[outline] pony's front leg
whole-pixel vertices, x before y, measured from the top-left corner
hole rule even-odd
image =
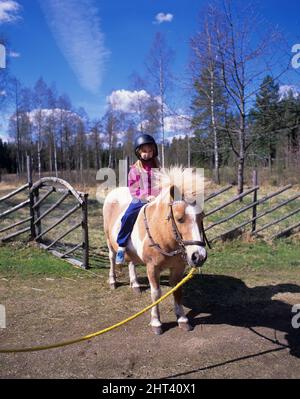
[[[113,248],[107,240],[107,245],[109,250],[109,254],[110,266],[108,283],[109,283],[111,289],[116,289],[117,284],[116,281],[115,263],[116,253]]]
[[[130,285],[136,293],[140,294],[141,293],[140,286],[138,282],[136,273],[135,264],[131,261],[130,260],[129,267],[129,273]]]
[[[188,319],[185,314],[182,303],[182,287],[180,287],[173,293],[174,299],[174,308],[177,319],[178,325],[181,328],[187,331],[191,331],[192,329]],[[171,271],[170,278],[170,283],[171,287],[175,286],[180,282],[183,277],[184,271],[175,271],[173,268]]]
[[[151,265],[147,265],[147,273],[151,290],[151,296],[152,302],[156,301],[161,297],[161,293],[159,277],[159,271],[154,268],[156,267]],[[162,333],[162,325],[160,319],[159,306],[157,305],[151,309],[151,319],[150,324],[153,332],[157,335],[163,334]]]

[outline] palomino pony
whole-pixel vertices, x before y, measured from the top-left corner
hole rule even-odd
[[[201,266],[208,256],[205,247],[207,241],[203,226],[204,213],[195,200],[200,193],[195,184],[196,176],[177,166],[159,174],[161,187],[161,192],[154,200],[148,203],[141,208],[126,249],[125,261],[129,261],[129,272],[130,284],[133,289],[140,292],[140,288],[135,269],[135,264],[146,264],[151,291],[151,297],[153,302],[161,298],[160,279],[160,273],[165,269],[170,269],[170,285],[174,286],[182,279],[187,262],[190,266]],[[115,258],[118,245],[116,240],[121,224],[121,218],[132,199],[128,187],[122,187],[112,190],[106,197],[103,208],[104,227],[109,253],[110,262],[109,283],[112,289],[116,288]],[[179,326],[189,331],[191,327],[182,307],[182,291],[180,287],[174,294],[175,312]],[[157,334],[162,334],[162,325],[158,305],[151,309],[151,328]],[[179,187],[175,182],[185,175],[184,184]]]

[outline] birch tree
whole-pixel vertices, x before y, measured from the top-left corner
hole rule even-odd
[[[94,166],[98,171],[101,167],[101,162],[100,143],[100,133],[102,129],[102,125],[100,120],[96,120],[92,122],[91,131],[91,137],[92,149],[94,156]]]
[[[14,113],[10,119],[10,125],[9,127],[10,131],[10,135],[15,138],[16,148],[16,154],[17,174],[19,177],[22,172],[21,159],[21,118],[22,114],[21,103],[21,84],[17,79],[13,79],[12,82],[13,91]]]
[[[119,128],[120,122],[117,112],[113,110],[114,109],[110,106],[109,106],[102,120],[104,132],[108,146],[109,155],[108,162],[108,167],[111,168],[113,167],[115,163],[114,152],[117,140],[117,133]]]
[[[190,68],[192,75],[193,87],[195,94],[192,104],[192,108],[194,115],[192,125],[196,128],[201,129],[201,125],[204,125],[205,132],[207,135],[207,128],[211,131],[212,135],[214,164],[214,179],[217,184],[220,184],[220,178],[219,169],[220,165],[219,154],[220,150],[219,145],[220,140],[219,135],[223,132],[217,129],[221,122],[221,107],[226,100],[225,96],[220,83],[220,71],[217,60],[217,50],[213,16],[214,10],[212,6],[207,9],[205,18],[199,32],[194,35],[191,40],[192,59],[190,63]]]
[[[38,173],[40,179],[41,178],[42,166],[42,150],[44,149],[45,139],[45,134],[46,116],[45,111],[47,108],[47,100],[48,88],[46,84],[41,77],[36,83],[33,90],[33,102],[34,110],[33,114],[35,130],[35,134],[37,146]]]
[[[280,65],[275,58],[280,40],[279,34],[275,29],[264,26],[258,22],[258,16],[252,4],[243,3],[243,7],[233,9],[231,0],[224,0],[222,8],[216,9],[211,17],[213,21],[213,28],[216,34],[217,57],[218,67],[221,71],[221,78],[223,87],[230,101],[230,107],[225,107],[225,119],[228,115],[228,110],[235,115],[235,126],[231,126],[227,122],[226,131],[232,150],[236,157],[238,165],[237,176],[238,194],[242,193],[244,188],[244,173],[247,151],[252,143],[251,136],[247,126],[247,113],[254,96],[258,90],[267,70],[271,67],[271,63]],[[280,66],[279,77],[285,72],[287,66]],[[261,32],[258,39],[257,32]]]
[[[161,158],[162,168],[165,164],[165,119],[167,112],[166,108],[167,100],[167,94],[171,87],[172,78],[171,71],[171,64],[174,58],[174,52],[168,46],[162,33],[158,32],[155,36],[146,63],[146,67],[151,83],[154,96],[157,96],[159,105],[159,109],[161,133]]]

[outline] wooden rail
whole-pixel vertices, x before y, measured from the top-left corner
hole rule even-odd
[[[259,186],[254,187],[236,196],[230,200],[225,202],[225,203],[221,205],[206,213],[206,216],[208,216],[220,210],[242,198],[251,193],[255,190],[259,189]]]
[[[294,200],[300,197],[300,194],[295,195],[289,199],[284,201],[269,209],[258,214],[253,218],[244,222],[217,236],[211,239],[211,241],[215,241],[215,240],[224,236],[228,235],[236,230],[240,229],[250,223],[268,214],[269,214]],[[276,195],[276,193],[273,193],[257,201],[260,203],[262,203]],[[280,193],[284,190],[282,189],[277,192],[278,193]],[[251,233],[254,235],[255,231]]]
[[[259,205],[276,196],[290,188],[291,188],[291,184],[283,188],[264,197],[251,203],[248,205],[225,218],[218,221],[210,225],[206,228],[206,231],[212,228],[233,218],[243,212],[253,207]],[[261,214],[257,214],[256,210],[255,212],[255,216],[254,216],[248,221],[243,223],[243,224],[236,227],[231,230],[232,231],[240,227],[242,227],[252,222],[252,223],[261,217],[265,215],[274,211],[275,210],[299,197],[300,197],[300,194],[298,194],[287,200],[273,208],[264,212]],[[228,233],[230,232],[229,230]]]
[[[285,236],[289,233],[294,229],[300,226],[300,221],[296,223],[280,232],[275,234],[276,235],[271,236],[271,239],[275,239]]]
[[[206,213],[206,217],[211,215],[223,209],[241,198],[253,193],[253,199],[250,203],[227,216],[219,219],[208,225],[204,231],[208,231],[221,224],[233,219],[245,211],[252,209],[252,217],[236,226],[211,238],[210,241],[214,241],[221,238],[233,236],[234,231],[242,234],[246,231],[240,230],[247,225],[251,223],[251,234],[255,236],[260,232],[300,212],[300,208],[295,210],[278,219],[266,224],[258,229],[256,223],[257,220],[266,215],[271,213],[284,206],[296,200],[300,197],[300,192],[294,195],[280,203],[267,210],[262,212],[258,212],[260,205],[286,191],[290,189],[293,186],[290,184],[259,199],[257,194],[259,189],[258,180],[256,171],[253,172],[253,188],[250,189],[241,194],[230,199]],[[287,234],[298,227],[300,226],[298,222],[288,228],[272,236],[271,239],[278,238]],[[231,187],[229,186],[209,195],[206,199],[206,201],[228,190]]]
[[[80,208],[80,204],[77,204],[62,217],[56,222],[36,236],[35,238],[37,241],[44,235],[53,229],[70,216],[76,211]]]
[[[26,200],[19,204],[9,209],[1,214],[0,215],[0,219],[5,217],[12,213],[13,213],[22,208],[26,206],[30,203],[30,199]]]
[[[30,231],[30,238],[38,242],[41,247],[77,266],[88,268],[89,264],[89,250],[88,227],[88,195],[77,191],[67,182],[59,178],[53,177],[44,177],[33,184],[32,179],[32,170],[30,157],[27,157],[27,171],[28,183],[0,198],[0,203],[5,201],[28,189],[28,199],[6,210],[0,214],[0,219],[4,219],[9,215],[29,205],[29,216],[0,229],[1,234],[16,227],[29,222],[30,226],[11,233],[0,239],[3,243],[17,236]],[[81,221],[62,233],[48,245],[43,244],[43,237],[69,217],[74,213],[81,208]],[[45,229],[42,229],[42,224],[47,215],[51,218],[51,213],[63,203],[69,196],[73,196],[76,200],[76,205],[63,214],[57,221]],[[60,253],[53,248],[61,240],[73,231],[80,227],[82,228],[82,241],[64,253]],[[61,193],[62,195],[58,200],[41,214],[41,206],[44,205],[46,200],[52,193]],[[82,261],[71,258],[69,255],[73,253],[82,247]],[[46,191],[40,198],[40,192],[46,189]],[[57,184],[64,188],[56,187]]]
[[[264,230],[267,228],[279,223],[280,222],[294,215],[299,212],[300,212],[300,208],[297,209],[280,218],[263,226],[251,234],[255,234],[255,235]]]
[[[209,196],[205,198],[205,201],[208,201],[213,198],[227,191],[232,188],[232,185],[228,185],[230,186],[226,186],[226,187],[219,190],[208,195]]]
[[[0,203],[18,194],[23,191],[29,187],[29,184],[28,183],[24,185],[8,194],[0,198]]]
[[[1,238],[0,239],[1,243],[9,240],[29,231],[31,231],[31,237],[33,237],[33,220],[31,207],[32,205],[32,197],[28,194],[29,198],[26,200],[12,207],[0,214],[0,219],[2,219],[13,213],[14,213],[23,208],[29,205],[29,210],[30,216],[24,219],[14,223],[1,229],[0,232],[1,233],[12,229],[27,222],[30,222],[30,226],[12,233]],[[31,165],[29,157],[27,159],[27,178],[28,182],[17,189],[4,196],[0,198],[0,203],[5,201],[17,195],[27,189],[31,190],[30,189],[32,184]]]

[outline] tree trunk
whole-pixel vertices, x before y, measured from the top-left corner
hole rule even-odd
[[[55,137],[54,139],[54,164],[55,172],[55,176],[58,177],[58,173],[57,160],[57,149]]]
[[[71,161],[70,157],[71,157],[70,151],[69,140],[69,135],[68,128],[65,128],[65,141],[66,149],[65,153],[66,163],[66,168],[69,173],[70,178],[71,176]]]
[[[219,167],[219,157],[218,140],[216,124],[215,116],[215,112],[214,95],[215,95],[214,90],[214,81],[213,72],[211,72],[210,93],[211,116],[211,120],[213,132],[214,146],[214,179],[216,184],[220,184]]]
[[[18,177],[20,177],[21,171],[21,159],[20,138],[20,134],[19,119],[18,110],[17,113],[17,117],[16,115],[17,125],[17,173]]]
[[[52,157],[52,145],[51,140],[50,138],[49,147],[49,168],[50,174],[53,170]]]
[[[165,138],[164,119],[164,92],[163,81],[164,83],[163,71],[161,63],[162,61],[160,59],[160,97],[161,105],[160,103],[161,117],[161,122],[162,142],[162,147],[161,145],[162,151],[162,168],[166,167],[165,166],[165,147],[164,142]]]
[[[241,107],[242,111],[240,117],[239,141],[239,147],[238,168],[238,194],[239,194],[243,193],[244,187],[244,173],[245,151],[245,114],[244,110],[245,106],[244,102],[242,101]],[[240,202],[242,202],[243,198],[242,199],[241,197]]]
[[[63,170],[64,168],[64,158],[63,141],[63,129],[62,124],[61,122],[60,133],[60,153],[61,157],[60,164],[60,170]]]
[[[190,139],[188,135],[187,140],[187,145],[188,149],[187,147],[188,153],[188,168],[192,167],[191,166],[191,158],[190,143]]]
[[[83,184],[83,160],[82,151],[80,154],[80,172],[81,184]]]
[[[39,180],[41,177],[41,148],[40,141],[38,141],[38,170]]]
[[[243,193],[244,179],[244,158],[241,158],[241,156],[238,160],[238,194],[239,194]],[[242,197],[240,201],[241,203],[242,199]]]

